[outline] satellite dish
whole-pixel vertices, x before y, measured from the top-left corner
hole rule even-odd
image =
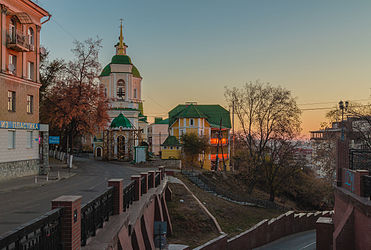
[[[13,64],[9,64],[8,66],[8,70],[13,73],[14,73],[15,69],[15,66]]]
[[[46,54],[46,49],[44,47],[40,47],[40,50],[39,48],[41,56],[45,56]]]

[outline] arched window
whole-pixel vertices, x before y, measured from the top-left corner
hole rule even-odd
[[[125,99],[126,90],[125,87],[125,81],[121,79],[119,81],[118,79],[117,86],[117,97],[120,99]]]
[[[34,45],[34,32],[32,28],[29,28],[28,31],[29,44],[32,45]]]

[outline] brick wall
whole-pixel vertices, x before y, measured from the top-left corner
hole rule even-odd
[[[266,244],[282,237],[292,234],[314,229],[316,228],[316,222],[319,217],[330,216],[333,214],[329,211],[312,213],[295,213],[292,211],[288,212],[270,220],[264,220],[257,224],[253,227],[246,231],[228,240],[228,249],[236,249],[234,250],[243,249],[250,249],[258,247]]]
[[[0,73],[0,120],[5,121],[15,121],[22,122],[39,123],[39,84],[34,83],[30,81],[25,80],[10,76]],[[9,112],[7,103],[8,101],[8,91],[16,91],[16,112]],[[33,113],[28,115],[27,111],[27,95],[33,95]]]

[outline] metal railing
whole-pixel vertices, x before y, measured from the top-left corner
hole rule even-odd
[[[81,207],[81,245],[85,247],[88,237],[95,236],[97,228],[102,228],[104,221],[109,221],[109,216],[113,214],[113,192],[114,188],[109,186],[108,190],[93,200]]]
[[[153,173],[149,173],[151,174],[148,174],[148,179],[149,177],[148,182],[148,186],[149,188],[154,186],[152,185],[154,184],[153,181]]]
[[[23,34],[17,31],[16,32],[9,33],[11,32],[7,32],[7,41],[8,47],[16,45],[21,47],[25,49],[25,50],[32,51],[34,50],[34,46],[33,45],[29,43],[29,36]]]
[[[124,188],[123,193],[123,209],[125,212],[127,208],[128,209],[130,205],[131,204],[133,203],[135,196],[135,181],[132,181],[129,185]]]
[[[369,150],[359,150],[351,149],[349,152],[349,159],[350,169],[357,170],[367,170],[371,171],[371,151]]]
[[[19,227],[15,230],[1,236],[0,237],[0,250],[27,249],[40,249],[44,250],[51,249],[60,250],[62,249],[61,238],[61,217],[63,212],[63,208],[58,208],[52,210],[45,214]]]
[[[156,188],[159,184],[160,186],[160,184],[161,178],[160,180],[161,176],[160,178],[160,173],[156,173],[155,178],[155,186]]]
[[[370,199],[371,199],[371,176],[369,175],[364,175],[363,177],[362,175],[361,183],[361,187],[363,191],[364,196]]]
[[[147,177],[143,176],[141,178],[141,195],[142,195],[146,192],[144,192],[146,188],[146,178]]]

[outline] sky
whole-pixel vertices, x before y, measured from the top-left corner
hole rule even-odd
[[[257,80],[286,88],[292,93],[303,112],[302,117],[303,136],[308,136],[309,131],[318,129],[325,118],[326,108],[335,107],[340,100],[358,100],[362,103],[368,103],[371,93],[371,0],[350,1],[346,0],[234,0],[227,1],[215,0],[108,0],[104,1],[92,0],[40,0],[36,2],[52,14],[51,20],[43,25],[41,33],[41,44],[50,50],[52,58],[63,58],[68,60],[72,58],[71,50],[74,40],[84,40],[98,37],[103,39],[103,47],[100,54],[100,62],[103,67],[108,64],[115,52],[113,45],[118,42],[120,19],[124,20],[124,41],[128,46],[127,53],[142,75],[142,98],[144,102],[144,113],[152,120],[154,116],[166,117],[168,112],[177,105],[189,101],[195,101],[201,104],[220,104],[228,109],[224,96],[225,87],[241,87],[244,83]]]

